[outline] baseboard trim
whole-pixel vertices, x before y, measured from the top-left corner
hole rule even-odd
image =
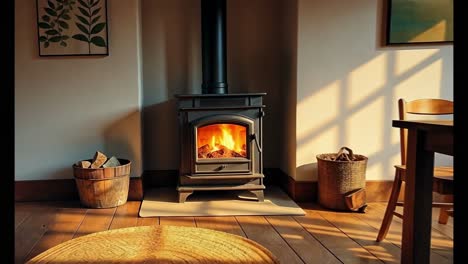
[[[280,178],[280,185],[295,202],[317,202],[318,190],[318,183],[315,181],[297,181],[279,169],[275,172],[279,174],[278,178]],[[366,183],[366,202],[388,202],[391,192],[393,184],[393,180],[368,180]],[[433,192],[433,202],[444,202],[445,197]],[[399,201],[403,201],[404,193],[404,185],[400,189]]]
[[[283,182],[282,187],[294,201],[299,202],[317,202],[318,190],[318,183],[315,181],[297,181],[290,176],[286,176],[287,178],[281,182]],[[366,181],[366,202],[385,202],[389,199],[393,181],[374,181]]]
[[[317,186],[318,188],[317,182],[309,181],[297,181],[278,168],[276,171],[279,184],[286,193],[296,202],[317,202]]]
[[[40,201],[80,200],[74,179],[59,179],[55,180],[15,181],[15,202]],[[265,180],[265,185],[279,185],[295,202],[317,202],[318,185],[316,181],[297,181],[278,168],[264,168]],[[142,177],[131,177],[130,182],[128,200],[139,201],[143,200],[144,192],[145,189],[155,187],[169,187],[177,185],[178,175],[178,170],[150,170],[143,173]],[[389,199],[393,181],[383,180],[370,180],[366,182],[366,196],[368,202],[385,202]],[[443,201],[440,195],[434,194],[434,201]],[[402,186],[401,199],[404,192],[404,186]]]
[[[78,190],[74,179],[59,179],[55,180],[42,180],[20,181],[15,181],[15,201],[18,202],[45,201],[79,200]],[[143,199],[143,188],[142,179],[139,177],[130,177],[128,200],[135,201],[133,200],[140,201]]]

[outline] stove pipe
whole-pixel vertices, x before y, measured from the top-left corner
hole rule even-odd
[[[201,0],[202,35],[202,71],[203,75],[202,94],[228,94],[228,89],[226,67],[226,0]]]

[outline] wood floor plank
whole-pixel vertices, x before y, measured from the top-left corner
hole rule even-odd
[[[377,232],[380,228],[384,214],[384,212],[377,208],[377,203],[368,203],[368,206],[366,210],[366,213],[362,214],[356,214],[355,217],[356,217],[362,221],[365,222],[377,230]],[[389,232],[387,235],[386,240],[389,241],[398,246],[401,246],[401,235],[400,237],[396,236],[394,232]],[[390,229],[394,228],[391,224]],[[375,239],[377,238],[377,234],[376,234],[374,238]],[[396,217],[393,218],[396,219]]]
[[[442,256],[446,258],[450,261],[453,261],[453,239],[445,235],[436,229],[432,228],[431,233],[431,251]],[[401,246],[401,240],[403,224],[401,219],[397,217],[394,217],[391,224],[387,237],[393,243],[395,243]],[[382,216],[386,208],[386,204],[380,203],[375,203],[374,207]],[[397,208],[397,212],[402,213],[402,208]],[[435,255],[434,258],[438,258]],[[441,259],[436,261],[442,261]]]
[[[446,236],[448,240],[449,238],[453,240],[453,217],[449,217],[448,223],[446,224],[439,224],[438,222],[439,212],[439,208],[432,208],[432,232],[442,236]],[[381,211],[381,212],[385,212],[386,207],[387,203],[375,203],[372,205],[376,208],[374,209]],[[403,213],[403,207],[398,207],[394,210],[402,215]],[[394,217],[394,220],[398,222],[402,223],[402,219],[398,218],[399,217]]]
[[[54,218],[56,212],[56,208],[44,205],[38,204],[31,209],[31,213],[29,217],[23,221],[23,223],[16,228],[15,233],[15,263],[24,263],[29,253],[35,245],[41,238],[47,230],[49,224]]]
[[[318,210],[317,212],[329,222],[339,229],[348,236],[376,257],[386,263],[400,263],[401,255],[401,248],[388,241],[385,240],[379,243],[375,241],[378,230],[366,223],[360,220],[355,215],[360,213],[342,212],[336,212],[325,210]]]
[[[85,235],[97,232],[108,230],[115,214],[116,208],[106,208],[98,209],[92,208],[88,209],[82,223],[73,237],[76,238]]]
[[[314,237],[301,226],[293,217],[287,216],[269,216],[265,218],[276,230],[303,261],[309,264],[327,264],[342,263],[337,258]]]
[[[32,213],[32,208],[34,208],[34,205],[31,205],[31,203],[18,203],[16,204],[15,205],[15,231]]]
[[[131,226],[152,225],[173,225],[198,227],[219,230],[248,237],[266,247],[284,263],[334,263],[338,261],[344,263],[370,263],[395,262],[400,253],[402,220],[394,217],[387,239],[380,243],[374,242],[381,223],[386,203],[368,203],[367,213],[339,213],[331,211],[325,211],[312,204],[300,204],[308,214],[304,217],[274,216],[204,217],[160,217],[144,218],[138,217],[139,202],[129,202],[120,208],[96,209],[85,209],[77,202],[73,205],[67,202],[15,203],[15,263],[23,263],[27,259],[55,245],[71,238],[109,229]],[[453,264],[453,218],[449,218],[449,224],[438,226],[437,219],[438,211],[433,211],[431,263]]]
[[[294,218],[310,233],[315,237],[337,257],[344,263],[382,263],[382,261],[378,259],[364,248],[322,217],[316,210],[312,209],[310,204],[300,204],[306,213],[306,216],[295,216]]]
[[[141,202],[139,201],[129,201],[124,204],[120,206],[118,206],[115,213],[111,224],[109,228],[110,229],[115,229],[129,227],[137,226],[138,216],[138,214]]]
[[[144,226],[159,225],[159,217],[138,217],[137,222],[137,226]]]
[[[354,215],[362,221],[365,222],[376,229],[375,239],[377,237],[377,233],[380,228],[381,223],[383,218],[384,212],[379,206],[379,203],[369,203],[365,214],[358,214]],[[401,219],[394,217],[385,240],[390,242],[401,248],[401,242],[402,226]],[[452,263],[453,259],[448,258],[439,254],[432,249],[430,259],[431,263]],[[386,206],[386,203],[383,205]]]
[[[279,259],[281,263],[286,263],[290,264],[297,263],[304,263],[300,258],[294,251],[278,233],[269,223],[263,216],[235,216],[238,222],[242,228],[248,238],[253,240],[257,242],[262,245],[269,250]]]
[[[87,209],[83,208],[58,208],[54,218],[49,225],[47,230],[45,233],[28,255],[26,259],[30,259],[50,248],[61,243],[72,239],[76,231],[82,222],[85,216]]]
[[[241,236],[246,237],[242,229],[234,216],[223,216],[221,217],[195,217],[195,221],[197,226],[198,227],[216,230],[225,232]]]
[[[439,213],[440,208],[433,208],[432,213],[432,227],[437,230],[441,233],[450,238],[453,240],[453,233],[454,229],[453,224],[453,217],[449,217],[448,222],[447,224],[440,224],[438,223]]]
[[[166,225],[181,226],[196,227],[196,223],[195,222],[194,217],[160,217],[160,225]]]

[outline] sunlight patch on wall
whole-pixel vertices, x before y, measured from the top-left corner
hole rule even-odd
[[[296,127],[297,140],[300,141],[307,137],[314,131],[318,130],[328,122],[332,121],[338,114],[340,86],[341,82],[337,80],[319,89],[320,93],[315,93],[305,98],[298,98],[298,103],[296,111],[297,120]]]
[[[383,149],[384,138],[383,137],[386,122],[390,122],[390,120],[384,120],[385,115],[384,111],[385,107],[384,97],[381,97],[373,101],[357,112],[348,116],[346,121],[345,130],[340,132],[346,135],[345,141],[350,148],[354,150],[357,154],[361,154],[367,156],[372,153],[377,153]]]
[[[378,92],[378,90],[382,88],[387,81],[386,71],[387,59],[387,54],[385,53],[378,56],[356,68],[351,71],[349,75],[349,97],[348,101],[351,107],[359,104],[369,96],[374,93]]]
[[[313,162],[316,162],[316,155],[323,153],[336,153],[338,150],[337,140],[336,140],[339,136],[338,126],[333,126],[333,127],[322,131],[316,136],[311,140],[297,146],[298,151],[297,152],[297,166],[302,165]]]
[[[424,98],[438,98],[443,71],[442,67],[443,67],[442,59],[437,59],[436,61],[429,63],[421,65],[422,67],[415,72],[411,74],[410,78],[406,78],[395,84],[394,93],[406,99],[407,101],[415,99]],[[427,80],[431,80],[430,82]]]
[[[394,52],[395,58],[395,62],[394,75],[401,75],[410,70],[418,66],[426,67],[424,61],[435,55],[441,51],[438,49],[420,49],[416,50],[410,49],[412,50],[399,50]]]

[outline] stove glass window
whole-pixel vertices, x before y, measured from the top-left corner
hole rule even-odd
[[[247,152],[246,146],[247,138],[247,127],[243,125],[223,123],[221,124],[212,124],[200,127],[197,128],[197,151],[199,160],[200,159],[236,158],[247,158]]]

